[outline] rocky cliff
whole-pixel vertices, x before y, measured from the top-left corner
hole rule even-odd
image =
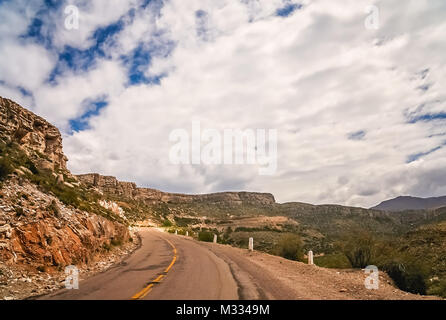
[[[53,171],[61,170],[67,171],[66,165],[67,159],[62,150],[62,140],[61,135],[58,129],[44,119],[36,115],[8,99],[0,97],[0,138],[5,142],[17,142],[36,164],[40,169],[47,169]]]
[[[22,266],[27,269],[36,270],[56,269],[71,264],[87,264],[99,253],[103,253],[114,243],[124,243],[130,238],[127,226],[109,210],[100,206],[96,198],[78,186],[76,180],[66,167],[67,158],[62,151],[62,138],[59,130],[44,119],[23,108],[14,102],[0,97],[0,181],[0,265]]]
[[[95,254],[102,250],[104,246],[108,246],[112,241],[123,242],[129,240],[129,234],[126,226],[109,220],[101,216],[67,206],[52,196],[40,191],[35,185],[27,182],[17,183],[14,178],[3,185],[0,195],[0,257],[2,261],[14,264],[24,264],[38,268],[49,267],[60,267],[73,264],[88,263],[94,259]]]
[[[268,193],[240,192],[225,192],[208,194],[194,195],[171,193],[164,192],[154,189],[137,187],[135,183],[127,182],[122,182],[111,176],[102,176],[96,173],[91,174],[77,175],[78,180],[90,187],[94,187],[101,192],[123,197],[134,200],[139,200],[145,202],[146,204],[167,203],[175,204],[204,202],[209,203],[226,203],[232,205],[242,204],[259,205],[267,205],[274,204],[275,200],[273,195]]]

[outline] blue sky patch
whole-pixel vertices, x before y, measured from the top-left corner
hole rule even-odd
[[[127,66],[128,70],[129,83],[132,85],[136,85],[142,83],[146,83],[150,80],[145,76],[145,71],[146,71],[151,62],[152,57],[148,49],[145,48],[144,44],[140,44],[130,55],[122,57],[123,63]]]
[[[69,121],[70,126],[72,130],[77,132],[82,131],[89,128],[89,119],[92,117],[99,115],[100,111],[108,105],[108,103],[105,98],[102,98],[95,101],[92,101],[88,100],[83,103],[88,105],[87,110],[84,114],[77,118]]]
[[[415,154],[409,155],[406,161],[406,163],[410,163],[415,161],[434,152],[442,148],[442,146],[438,146],[438,147],[432,149],[426,152],[419,153]]]
[[[69,46],[65,46],[63,50],[59,55],[57,64],[51,73],[49,78],[49,82],[52,83],[56,81],[57,76],[61,75],[67,69],[77,72],[84,72],[95,66],[95,62],[98,57],[107,57],[107,54],[103,46],[107,41],[108,45],[115,35],[122,31],[124,24],[122,20],[116,22],[105,27],[99,28],[96,30],[91,38],[94,39],[94,43],[89,49],[80,49]]]
[[[152,61],[152,58],[156,56],[161,57],[166,57],[171,53],[175,46],[175,42],[163,40],[160,34],[154,36],[159,37],[159,38],[148,43],[140,43],[137,48],[132,51],[129,55],[122,56],[121,59],[128,71],[128,85],[151,84],[160,84],[160,80],[167,75],[165,74],[147,76],[147,71]]]
[[[439,113],[425,114],[411,117],[409,120],[409,123],[415,123],[421,121],[427,122],[437,120],[445,120],[446,118],[446,112],[441,112]]]
[[[50,32],[54,26],[52,26],[52,20],[50,14],[54,11],[59,10],[63,3],[62,1],[50,0],[45,0],[42,5],[40,10],[36,14],[32,20],[25,34],[20,37],[23,39],[28,39],[33,40],[48,49],[52,48],[52,41]]]
[[[362,130],[354,132],[348,134],[348,139],[351,140],[357,140],[355,141],[363,140],[365,138],[366,134],[366,132]]]
[[[295,10],[298,10],[302,8],[302,5],[300,4],[288,3],[286,5],[281,8],[277,9],[276,14],[278,16],[283,17],[287,17],[292,14]]]

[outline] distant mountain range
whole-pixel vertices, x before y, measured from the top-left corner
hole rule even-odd
[[[402,196],[381,202],[380,204],[376,206],[371,208],[372,209],[390,211],[418,210],[432,209],[441,207],[446,206],[446,196],[439,197],[423,198],[414,197],[408,196]]]

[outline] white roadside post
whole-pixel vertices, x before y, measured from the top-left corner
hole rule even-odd
[[[178,235],[178,231],[176,229],[175,231],[175,235]]]
[[[217,239],[218,239],[217,235],[214,234],[213,243],[217,243]]]
[[[189,235],[189,232],[187,230],[186,232],[186,237],[190,236]]]
[[[249,251],[253,251],[254,249],[254,244],[253,239],[251,236],[249,239]]]
[[[310,250],[308,253],[308,263],[309,265],[313,265],[314,264],[313,255],[313,251]]]

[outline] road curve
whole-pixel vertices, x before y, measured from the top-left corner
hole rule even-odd
[[[50,295],[40,297],[40,299],[63,300],[127,300],[131,299],[186,300],[216,300],[239,299],[238,286],[227,263],[204,245],[187,237],[173,235],[161,232],[155,229],[141,229],[140,234],[142,243],[139,249],[119,264],[102,273],[98,274],[80,282],[78,290],[71,290],[63,289]]]

